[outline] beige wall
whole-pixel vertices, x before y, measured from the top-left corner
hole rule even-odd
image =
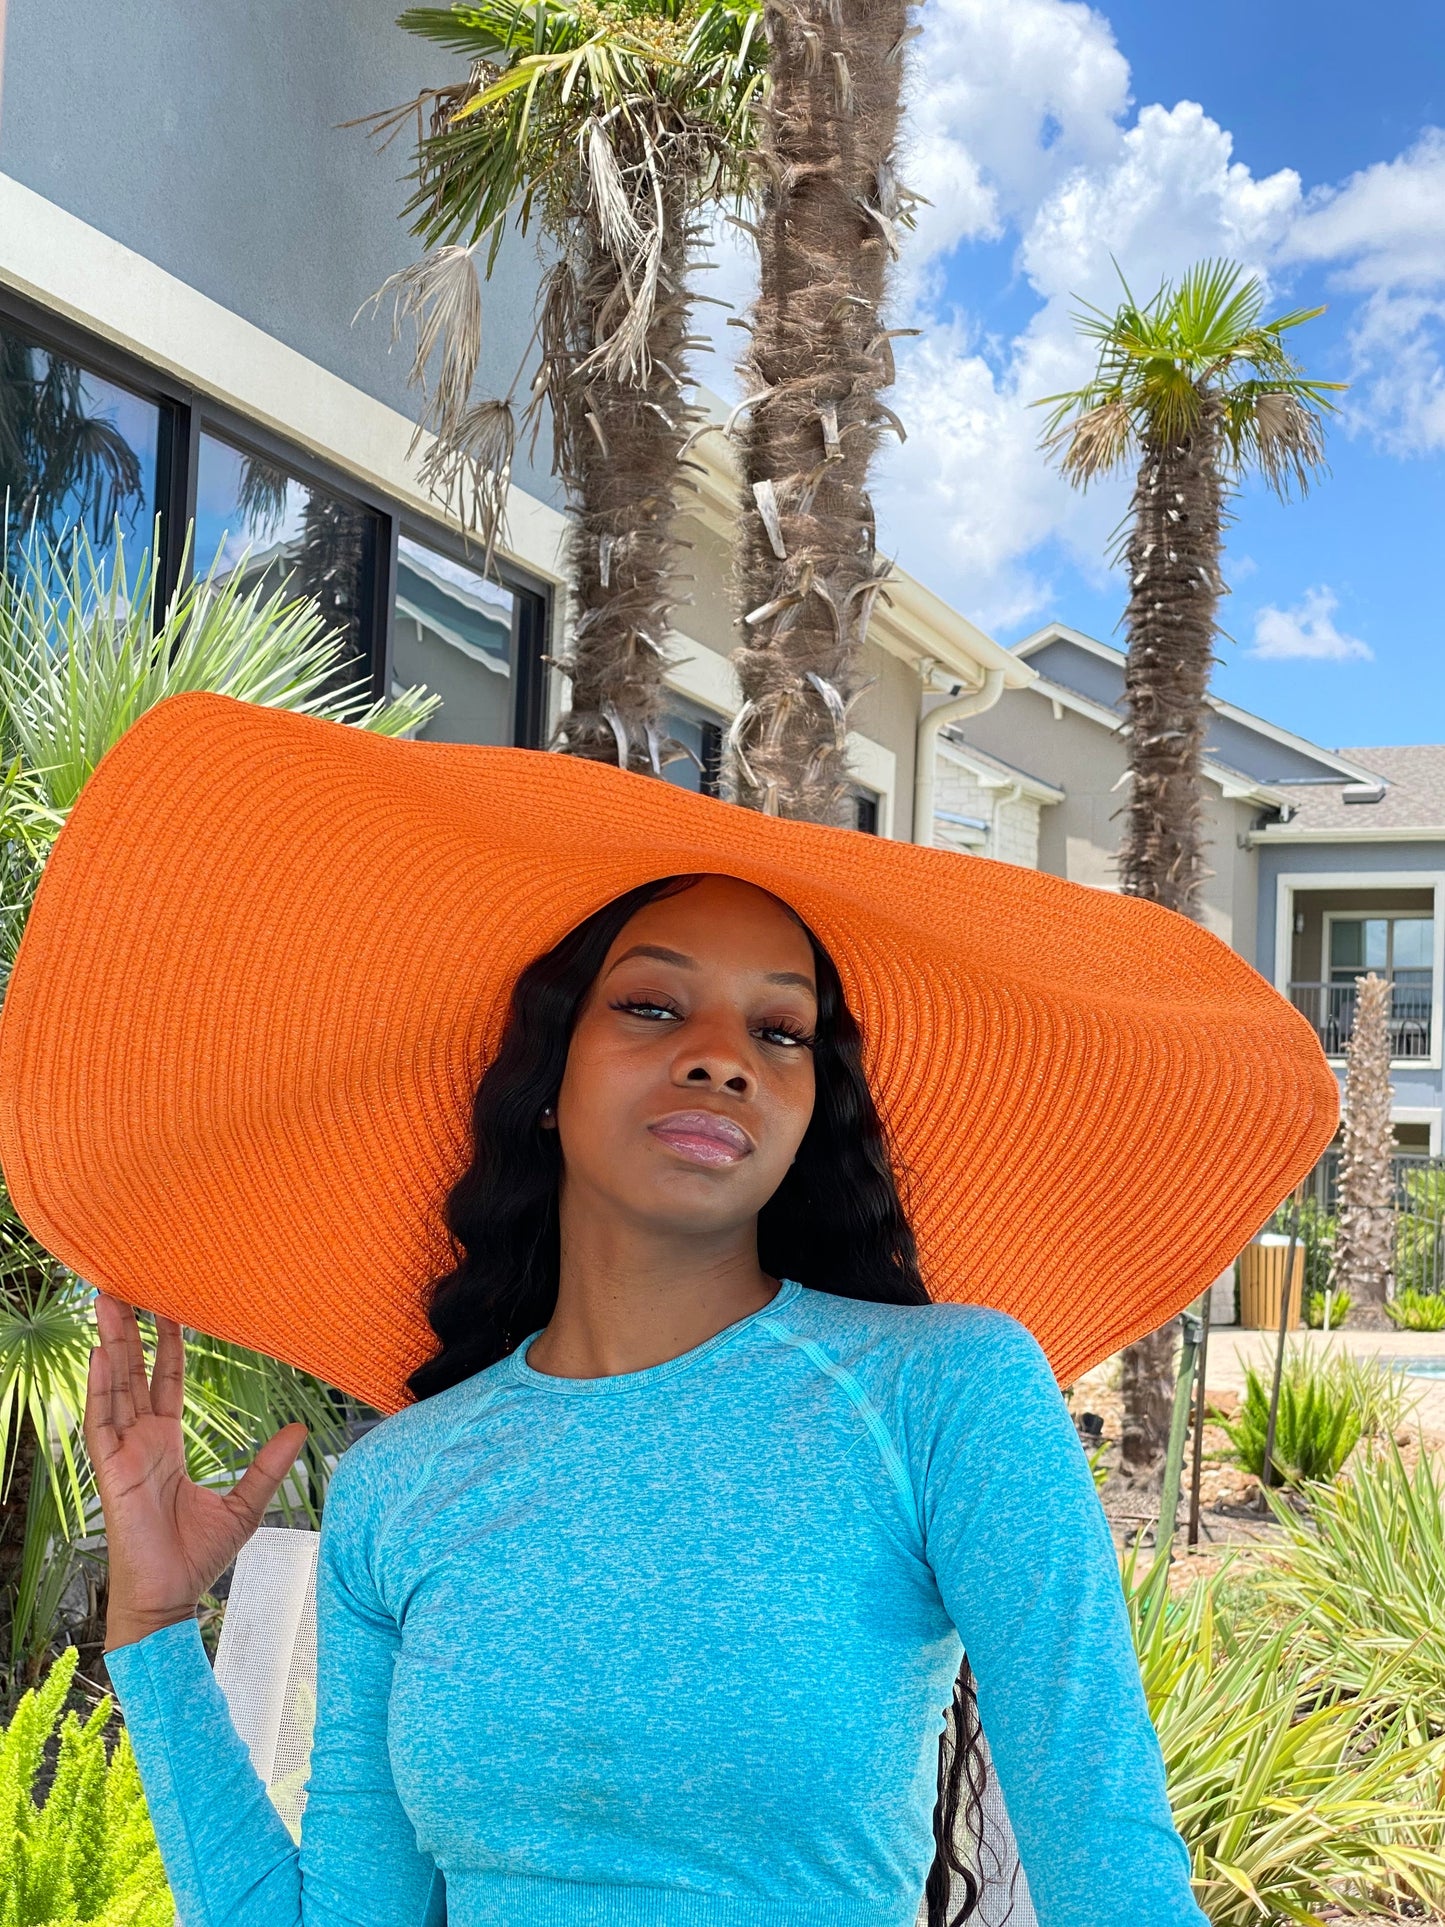
[[[1078,882],[1109,889],[1118,887],[1116,861],[1126,787],[1119,782],[1127,766],[1126,741],[1091,719],[1063,706],[1056,718],[1050,698],[1031,690],[1007,691],[993,709],[968,719],[959,731],[968,742],[1065,791],[1065,800],[1039,812],[1038,868]],[[1203,890],[1204,924],[1252,961],[1255,954],[1256,886],[1254,853],[1237,845],[1257,814],[1252,806],[1226,799],[1212,783],[1207,789],[1206,826],[1208,877]]]

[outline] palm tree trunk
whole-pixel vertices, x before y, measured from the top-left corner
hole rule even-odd
[[[695,418],[682,392],[689,344],[689,304],[684,286],[688,239],[688,182],[666,179],[659,293],[647,335],[645,383],[586,365],[589,355],[614,326],[625,292],[616,262],[590,224],[580,231],[574,262],[555,279],[544,318],[544,353],[567,356],[567,419],[556,423],[557,465],[571,499],[572,646],[561,666],[571,679],[571,704],[559,727],[559,747],[575,755],[659,774],[671,614],[686,586],[675,523],[679,490],[690,486],[681,466],[684,445]]]
[[[734,655],[745,701],[735,733],[740,801],[787,817],[843,822],[849,785],[846,745],[847,714],[862,685],[861,648],[885,566],[877,556],[867,474],[882,431],[894,419],[879,406],[878,392],[893,380],[892,356],[881,313],[897,221],[906,201],[892,175],[908,0],[800,0],[796,6],[766,9],[772,92],[760,116],[764,188],[759,232],[760,284],[746,369],[754,398],[743,439],[745,494],[739,565],[746,642]]]
[[[1393,1142],[1392,1091],[1389,1074],[1391,985],[1373,973],[1357,979],[1356,1005],[1347,1052],[1340,1187],[1340,1207],[1333,1284],[1349,1293],[1350,1303],[1345,1322],[1349,1328],[1390,1329],[1386,1307],[1394,1259],[1396,1217],[1392,1171]]]
[[[1126,693],[1130,723],[1130,788],[1119,862],[1123,889],[1198,920],[1200,889],[1205,878],[1202,761],[1208,714],[1205,702],[1214,656],[1224,508],[1217,409],[1206,406],[1194,434],[1178,441],[1146,440],[1133,497],[1125,557],[1132,587],[1126,614],[1128,641]],[[1174,1391],[1175,1332],[1173,1323],[1127,1347],[1123,1359],[1122,1459],[1132,1469],[1155,1465],[1167,1443]]]

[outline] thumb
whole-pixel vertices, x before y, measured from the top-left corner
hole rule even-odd
[[[249,1532],[259,1526],[279,1487],[294,1464],[307,1439],[307,1426],[297,1420],[284,1427],[265,1442],[227,1497],[228,1504],[246,1520]]]

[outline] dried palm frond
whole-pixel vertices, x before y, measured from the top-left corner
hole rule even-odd
[[[516,422],[510,402],[489,399],[467,409],[446,438],[434,438],[417,471],[423,486],[456,515],[464,528],[480,537],[485,547],[484,573],[490,569],[495,548],[502,537],[516,435]]]
[[[393,298],[391,342],[398,342],[408,319],[416,324],[416,340],[410,379],[424,399],[422,424],[446,440],[456,433],[466,413],[482,347],[482,298],[475,257],[481,238],[469,245],[445,244],[389,278],[357,313],[379,305],[390,292]],[[428,370],[439,346],[441,355],[434,392],[428,388]]]

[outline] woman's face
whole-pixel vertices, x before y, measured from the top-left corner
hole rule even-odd
[[[722,1233],[750,1222],[778,1188],[807,1129],[815,1100],[811,1041],[818,1017],[813,953],[806,933],[778,901],[750,884],[708,876],[690,888],[642,907],[618,935],[578,1016],[556,1109],[568,1206],[588,1199],[642,1228],[681,1232]]]

